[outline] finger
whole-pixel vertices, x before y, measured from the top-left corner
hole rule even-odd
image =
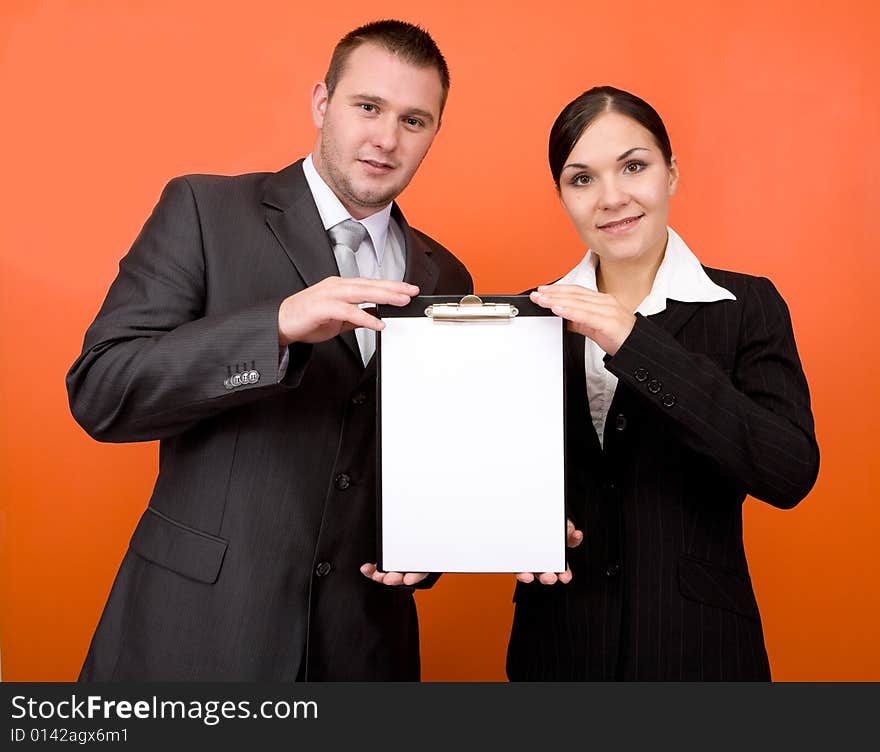
[[[563,307],[567,309],[580,310],[598,315],[609,316],[620,310],[620,306],[614,301],[606,301],[558,295],[560,296],[549,296],[545,299],[551,308],[558,307]]]
[[[378,278],[354,277],[346,277],[334,276],[327,278],[316,286],[335,287],[355,285],[364,289],[382,289],[401,292],[413,296],[419,293],[419,286],[407,282]]]
[[[385,323],[380,319],[364,310],[360,308],[355,307],[350,310],[350,315],[343,326],[350,326],[353,328],[363,328],[370,329],[374,331],[380,331],[385,328]]]
[[[574,523],[569,519],[566,520],[566,546],[572,548],[576,547],[583,541],[583,533],[575,527]]]
[[[371,579],[375,582],[379,583],[383,583],[387,573],[381,571],[377,569],[372,573]]]
[[[320,313],[316,315],[319,322],[323,325],[334,323],[341,326],[343,330],[358,328],[366,328],[381,332],[385,325],[383,321],[355,305],[341,301],[326,301]]]
[[[540,574],[538,578],[540,583],[546,585],[550,585],[555,584],[558,578],[556,574],[551,572],[546,572]]]
[[[540,294],[553,295],[562,294],[574,297],[582,297],[596,299],[612,297],[606,293],[602,293],[579,285],[573,285],[556,284],[552,285],[542,285],[535,289]]]
[[[428,573],[405,573],[403,580],[403,584],[410,586],[415,585],[427,578]]]
[[[383,584],[390,586],[394,586],[403,584],[404,577],[402,573],[396,572],[387,572],[384,577]]]
[[[610,308],[587,303],[567,301],[554,302],[547,306],[552,313],[559,317],[574,323],[586,326],[594,330],[600,330],[613,325],[616,320],[615,311]]]
[[[376,571],[376,565],[373,563],[366,563],[360,567],[360,572],[369,578],[372,578],[373,573]]]
[[[411,284],[389,280],[358,278],[332,278],[334,282],[325,293],[337,299],[356,304],[366,303],[407,304],[412,297],[418,294],[419,288]]]
[[[535,578],[534,579],[534,574],[526,572],[524,573],[516,573],[516,579],[520,582],[528,584],[533,582]]]
[[[618,307],[605,303],[576,299],[568,297],[543,297],[535,299],[535,303],[550,310],[558,316],[571,320],[590,320],[597,324],[613,316]]]
[[[537,292],[531,292],[529,298],[536,304],[540,306],[545,308],[549,308],[552,303],[552,299],[547,296]]]
[[[560,583],[567,584],[571,581],[572,577],[572,572],[571,574],[570,568],[567,567],[565,572],[559,574],[558,579]]]

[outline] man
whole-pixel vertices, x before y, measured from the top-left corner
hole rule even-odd
[[[376,547],[376,426],[374,334],[382,325],[360,303],[404,305],[416,294],[467,294],[473,287],[468,271],[444,247],[408,226],[393,200],[409,183],[439,129],[449,81],[445,60],[428,33],[402,21],[380,21],[352,31],[336,46],[325,81],[312,89],[312,114],[318,131],[312,155],[274,174],[189,176],[172,180],[125,259],[67,380],[72,414],[94,438],[107,441],[160,440],[160,470],[151,500],[132,537],[80,675],[84,680],[418,680],[418,633],[412,588],[426,575],[376,572]]]

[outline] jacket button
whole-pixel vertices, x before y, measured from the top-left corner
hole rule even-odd
[[[338,490],[344,490],[350,487],[351,483],[351,479],[349,475],[343,473],[338,475],[335,479],[335,484]]]
[[[644,368],[639,367],[641,368],[637,368],[634,374],[635,379],[639,382],[643,382],[647,380],[649,375],[648,371]]]
[[[627,420],[624,414],[621,413],[616,416],[615,427],[616,431],[625,431],[627,426]]]
[[[675,395],[669,393],[665,393],[662,398],[662,404],[667,408],[671,407],[675,405],[677,401]]]
[[[242,383],[242,379],[241,374],[237,373],[230,378],[230,384],[234,387],[239,387]]]
[[[354,405],[360,405],[364,404],[367,400],[367,396],[365,392],[357,392],[352,396],[351,401]]]
[[[647,388],[650,393],[656,394],[660,392],[662,388],[662,382],[656,379],[652,379],[647,385]]]
[[[316,567],[316,572],[317,576],[322,577],[328,575],[331,571],[332,567],[329,562],[324,561],[319,563]]]
[[[620,566],[615,563],[608,565],[605,571],[606,576],[610,578],[617,576],[620,570]]]

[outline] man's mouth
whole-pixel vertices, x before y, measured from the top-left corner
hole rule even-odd
[[[368,171],[380,173],[385,173],[394,169],[394,165],[383,161],[370,159],[359,159],[360,162],[367,167]]]
[[[644,214],[637,215],[616,220],[598,225],[598,229],[609,232],[620,232],[625,231],[634,226],[644,215]]]

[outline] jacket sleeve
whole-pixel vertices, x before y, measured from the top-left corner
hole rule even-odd
[[[160,439],[184,431],[197,422],[232,407],[245,404],[299,384],[312,349],[307,345],[291,347],[289,368],[279,382],[279,349],[277,337],[277,314],[282,299],[261,301],[239,311],[206,316],[206,268],[197,206],[188,178],[176,178],[167,185],[158,203],[127,255],[120,262],[119,271],[94,322],[86,332],[82,353],[68,372],[66,381],[71,411],[79,424],[96,440],[119,442]],[[232,386],[227,379],[238,371],[250,374],[245,383]]]
[[[810,491],[818,474],[819,456],[807,382],[800,363],[787,306],[771,282],[764,278],[754,278],[744,296],[742,321],[733,372],[730,376],[707,356],[687,351],[666,329],[639,315],[633,330],[615,356],[606,359],[606,368],[675,424],[685,445],[717,462],[722,472],[744,487],[747,494],[780,508],[792,508]]]

